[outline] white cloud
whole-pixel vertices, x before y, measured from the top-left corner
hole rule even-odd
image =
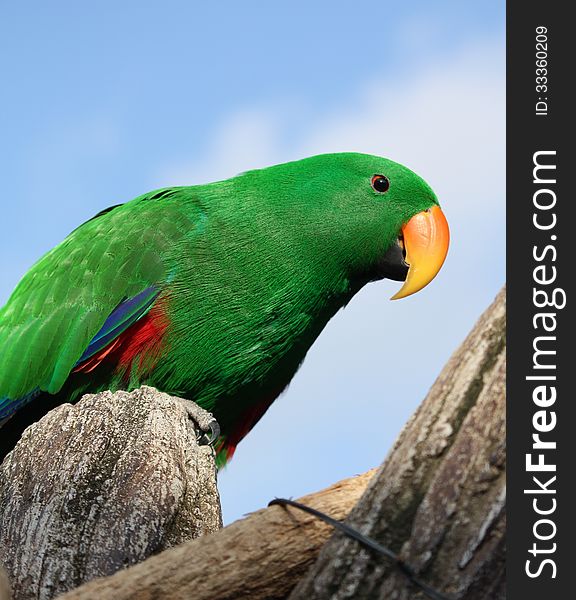
[[[253,110],[247,110],[236,113],[225,119],[211,136],[211,142],[202,159],[192,162],[188,161],[162,168],[159,178],[158,186],[198,184],[228,178],[246,170],[269,165],[283,161],[274,159],[280,155],[278,147],[279,127],[279,120],[271,113]]]
[[[297,143],[287,144],[282,135],[291,125],[270,107],[265,110],[243,110],[225,118],[213,136],[213,142],[206,150],[201,160],[165,166],[157,177],[163,185],[199,183],[229,177],[239,172],[323,152],[356,151],[382,155],[404,163],[417,171],[441,191],[462,189],[461,181],[471,177],[468,187],[484,184],[494,189],[501,189],[504,176],[504,74],[503,48],[488,44],[470,47],[448,62],[427,65],[417,75],[398,80],[378,79],[367,82],[351,103],[333,108],[326,114],[319,116]],[[490,171],[480,174],[481,167],[489,167]]]

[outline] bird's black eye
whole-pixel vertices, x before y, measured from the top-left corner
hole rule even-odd
[[[387,192],[390,186],[390,182],[386,176],[379,174],[375,174],[371,180],[371,184],[374,190],[379,193],[383,193]]]

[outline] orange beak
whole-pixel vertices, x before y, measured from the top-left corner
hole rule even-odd
[[[436,276],[443,264],[448,251],[450,234],[448,224],[442,211],[437,205],[415,215],[402,227],[402,234],[406,253],[405,261],[409,266],[409,271],[403,286],[391,299],[399,299],[414,294],[426,286]]]

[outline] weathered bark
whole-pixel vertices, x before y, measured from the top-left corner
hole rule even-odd
[[[279,506],[273,506],[254,513],[228,526],[219,532],[168,550],[114,576],[94,581],[62,596],[59,600],[126,599],[153,600],[229,600],[233,599],[270,600],[285,598],[296,582],[313,562],[333,529],[306,513],[289,513]],[[332,515],[338,519],[344,519],[361,496],[376,471],[372,470],[362,475],[338,483],[327,489],[301,499],[302,502]]]
[[[7,575],[2,567],[0,567],[0,600],[11,600],[11,593],[9,581]]]
[[[467,600],[493,600],[505,597],[505,294],[503,289],[441,373],[425,400],[405,427],[383,466],[350,516],[348,523],[400,554],[401,558],[413,567],[422,580],[439,590]],[[358,543],[336,533],[323,549],[317,561],[289,596],[291,600],[362,598],[403,600],[426,597],[386,559],[363,550]]]
[[[51,598],[96,577],[111,574],[176,544],[220,529],[221,517],[213,452],[209,446],[197,446],[195,427],[183,402],[146,386],[132,392],[103,393],[85,396],[77,405],[62,404],[26,430],[21,440],[0,466],[0,560],[9,574],[15,600]]]

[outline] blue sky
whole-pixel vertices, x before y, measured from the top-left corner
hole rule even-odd
[[[3,234],[0,239],[0,304],[29,266],[81,222],[102,209],[163,185],[206,182],[245,170],[326,151],[353,150],[384,155],[412,167],[436,190],[452,227],[453,241],[447,264],[435,282],[418,295],[399,302],[387,301],[399,286],[388,281],[370,285],[327,326],[290,387],[238,449],[236,457],[219,479],[226,522],[261,507],[275,495],[298,496],[379,464],[408,416],[419,403],[448,357],[504,282],[504,2],[435,2],[246,2],[192,3],[191,2],[61,2],[3,3],[0,9],[0,69],[4,91],[0,110]]]

